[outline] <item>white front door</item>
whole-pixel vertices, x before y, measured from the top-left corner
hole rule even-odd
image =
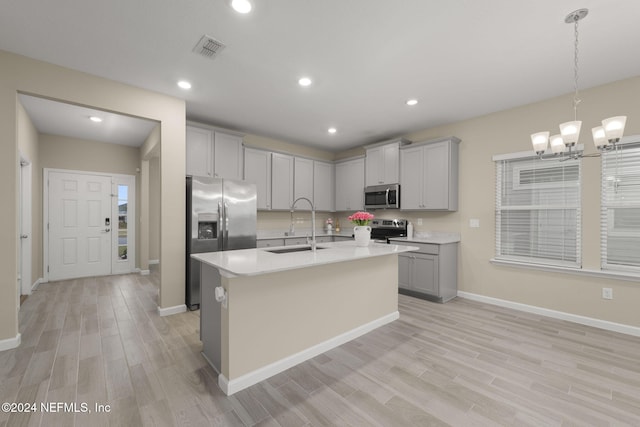
[[[48,176],[48,234],[49,280],[58,280],[79,277],[106,275],[111,273],[112,236],[113,222],[112,214],[111,177],[107,176],[49,171]]]

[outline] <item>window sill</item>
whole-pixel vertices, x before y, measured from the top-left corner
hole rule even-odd
[[[582,269],[557,266],[548,266],[535,264],[531,264],[515,261],[500,260],[493,258],[489,262],[495,265],[505,266],[551,272],[564,273],[585,276],[596,277],[637,282],[640,282],[640,274],[631,272]]]

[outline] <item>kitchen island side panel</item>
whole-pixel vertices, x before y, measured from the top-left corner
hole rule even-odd
[[[255,276],[223,277],[222,282],[228,293],[228,308],[222,310],[222,374],[230,381],[288,357],[340,335],[397,312],[398,308],[397,254],[369,258]]]

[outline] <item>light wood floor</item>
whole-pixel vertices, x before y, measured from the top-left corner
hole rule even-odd
[[[9,402],[49,402],[86,403],[92,411],[95,404],[111,405],[111,413],[0,413],[0,426],[122,426],[153,425],[306,426],[310,425],[353,426],[558,426],[640,426],[640,339],[460,299],[441,305],[400,295],[401,319],[228,398],[216,386],[216,375],[200,355],[197,311],[161,318],[156,313],[157,288],[154,276],[127,275],[44,284],[26,300],[20,312],[21,347],[0,353],[0,401]]]

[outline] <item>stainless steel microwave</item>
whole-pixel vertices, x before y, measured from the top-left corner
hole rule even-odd
[[[365,187],[364,195],[365,203],[365,209],[400,209],[400,184],[385,184],[381,185],[371,186]]]

